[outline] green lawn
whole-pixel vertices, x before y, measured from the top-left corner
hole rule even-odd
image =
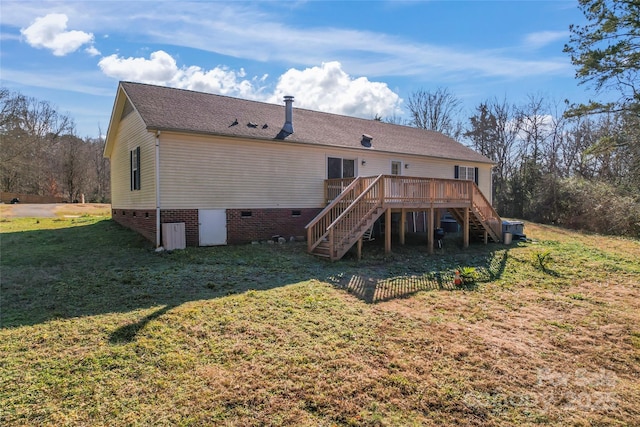
[[[532,243],[474,245],[462,251],[459,240],[448,235],[444,249],[429,257],[424,244],[393,245],[394,253],[385,257],[379,241],[365,244],[363,261],[350,256],[334,264],[306,255],[304,243],[230,246],[158,253],[140,237],[105,218],[85,215],[78,218],[5,219],[0,222],[1,266],[0,321],[0,425],[305,425],[316,426],[349,425],[639,425],[640,419],[640,245],[639,241],[582,234],[526,223],[525,230]],[[474,267],[475,283],[454,287],[453,271],[462,267]]]

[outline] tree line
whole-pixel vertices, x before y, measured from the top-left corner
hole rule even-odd
[[[570,25],[570,39],[564,48],[576,70],[575,76],[579,83],[592,86],[598,95],[608,101],[590,101],[585,104],[556,103],[537,95],[531,95],[520,105],[497,99],[487,100],[477,105],[468,119],[460,120],[460,100],[443,87],[432,91],[419,90],[408,97],[410,118],[406,124],[442,132],[469,145],[495,162],[492,179],[494,204],[501,215],[603,233],[640,236],[640,0],[578,0],[578,6],[586,18],[586,25]]]
[[[529,95],[523,104],[514,104],[506,100],[492,99],[479,103],[467,118],[461,119],[460,101],[444,87],[433,91],[419,90],[407,98],[411,118],[403,124],[442,132],[462,142],[493,161],[492,186],[494,207],[503,216],[610,234],[640,236],[640,117],[629,110],[596,114],[575,114],[569,104],[550,101],[539,95]]]
[[[104,142],[103,136],[79,138],[76,134],[73,118],[59,112],[47,101],[25,96],[18,92],[13,92],[5,88],[0,88],[0,180],[2,191],[32,195],[55,196],[63,195],[67,202],[78,202],[84,194],[85,202],[110,202],[110,173],[108,160],[103,158]]]

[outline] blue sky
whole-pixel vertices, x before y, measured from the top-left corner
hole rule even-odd
[[[575,70],[562,50],[569,37],[569,24],[585,24],[576,1],[264,1],[255,2],[225,1],[168,2],[158,1],[62,1],[2,0],[0,7],[0,75],[2,86],[49,102],[75,119],[78,136],[97,136],[99,127],[106,132],[118,81],[127,80],[198,90],[280,104],[284,95],[295,95],[295,106],[362,117],[407,117],[405,105],[409,94],[421,89],[430,90],[445,87],[462,101],[463,117],[468,117],[481,101],[496,98],[522,104],[529,95],[540,95],[553,102],[584,102],[594,94],[574,79]]]

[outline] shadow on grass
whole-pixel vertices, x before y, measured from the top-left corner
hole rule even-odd
[[[167,305],[146,316],[137,322],[125,325],[115,330],[110,336],[109,342],[112,344],[122,344],[130,342],[134,340],[138,333],[140,331],[151,321],[159,317],[175,307]]]
[[[343,274],[327,277],[328,281],[337,287],[348,291],[363,301],[370,303],[376,303],[399,298],[405,298],[422,291],[444,290],[448,291],[461,290],[471,291],[476,290],[479,283],[492,281],[498,278],[503,274],[508,258],[508,250],[501,245],[473,246],[462,252],[456,247],[447,251],[438,251],[432,256],[419,253],[416,258],[416,250],[420,250],[420,246],[415,243],[393,249],[399,254],[387,257],[392,264],[404,266],[404,272],[399,269],[384,269],[382,272],[365,268],[354,274]],[[460,266],[473,267],[475,271],[473,280],[459,285],[455,285],[455,272]],[[457,265],[453,260],[461,261]],[[426,253],[426,247],[421,250]],[[388,274],[392,271],[397,274]]]
[[[327,262],[307,254],[305,243],[246,245],[187,249],[180,251],[156,253],[146,240],[110,220],[87,219],[85,223],[71,221],[66,228],[3,233],[0,241],[2,274],[0,285],[0,328],[37,324],[55,319],[125,312],[154,307],[162,307],[139,321],[122,327],[112,334],[111,343],[130,342],[148,322],[185,302],[217,298],[253,290],[266,290],[310,280],[318,280],[348,291],[367,303],[375,303],[409,296],[419,291],[460,289],[453,285],[453,272],[457,266],[474,266],[478,272],[478,282],[493,280],[501,275],[507,259],[507,251],[503,245],[473,245],[464,251],[451,244],[429,256],[423,242],[394,245],[392,254],[385,254],[379,244],[365,245],[364,259],[359,261],[351,255],[338,262]]]

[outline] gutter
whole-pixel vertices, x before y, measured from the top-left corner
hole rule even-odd
[[[160,139],[161,132],[156,130],[155,145],[155,158],[156,186],[156,248],[161,248],[161,232],[160,209],[160,170],[159,157]]]

